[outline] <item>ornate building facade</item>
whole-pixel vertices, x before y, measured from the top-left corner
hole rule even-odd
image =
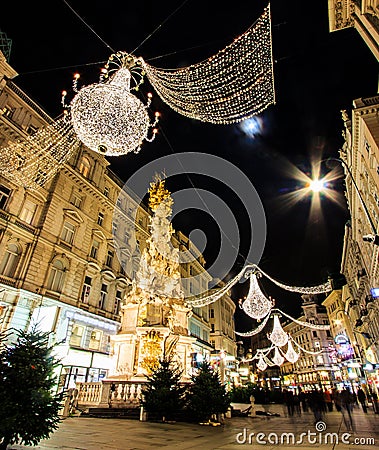
[[[334,31],[344,29],[350,27],[354,27],[359,33],[378,61],[379,59],[379,0],[328,0],[329,18],[329,30]]]

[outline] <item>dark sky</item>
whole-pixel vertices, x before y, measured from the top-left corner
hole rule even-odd
[[[271,4],[276,102],[261,115],[263,126],[262,133],[253,139],[246,136],[237,125],[211,125],[188,119],[172,111],[155,96],[153,106],[162,112],[159,135],[152,144],[145,143],[139,155],[132,154],[110,159],[114,171],[125,181],[139,168],[158,157],[182,152],[197,151],[219,156],[239,167],[253,183],[265,208],[267,224],[267,240],[260,267],[275,278],[289,285],[312,285],[326,281],[328,274],[339,271],[344,225],[349,216],[343,201],[341,206],[323,197],[320,213],[309,220],[311,196],[289,208],[284,206],[283,195],[302,186],[288,172],[287,167],[293,164],[304,172],[310,172],[310,158],[337,157],[342,143],[341,109],[350,110],[353,99],[377,94],[377,62],[354,28],[329,34],[328,27],[327,0],[314,2],[274,0]],[[193,64],[217,52],[246,30],[261,14],[267,2],[222,2],[211,0],[119,2],[71,0],[70,4],[97,35],[84,25],[63,1],[24,2],[21,14],[19,2],[8,2],[1,7],[0,28],[13,42],[10,63],[20,75],[14,81],[54,117],[61,113],[60,96],[63,89],[70,90],[73,72],[80,71],[83,85],[98,82],[99,69],[113,50],[133,51],[161,24],[160,28],[134,53],[153,65],[170,68]],[[174,191],[193,185],[211,191],[230,206],[239,225],[241,237],[240,254],[231,273],[239,271],[243,266],[250,237],[244,210],[227,187],[200,176],[183,176],[168,180],[168,188]],[[209,265],[216,256],[221,238],[217,224],[203,212],[197,214],[191,210],[174,218],[174,227],[188,233],[195,228],[202,228],[208,237],[204,253]],[[289,313],[299,314],[300,297],[275,288],[271,283],[263,282],[266,293],[275,297],[278,305]],[[235,317],[240,331],[251,328],[252,322],[239,312]],[[343,199],[343,180],[338,180],[330,186]],[[236,297],[246,291],[247,283],[233,290]],[[175,53],[168,57],[156,58],[169,53]]]

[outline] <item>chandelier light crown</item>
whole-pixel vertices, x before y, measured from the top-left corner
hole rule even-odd
[[[242,302],[241,307],[245,313],[254,319],[260,320],[268,315],[271,311],[273,306],[273,302],[265,297],[260,288],[257,279],[257,275],[251,271],[250,276],[250,285],[248,294],[245,300]]]
[[[298,360],[300,355],[294,349],[291,340],[288,341],[287,351],[284,356],[290,363],[294,363]]]
[[[281,355],[278,347],[275,347],[275,351],[272,360],[275,365],[281,366],[285,360],[283,356]]]
[[[155,113],[154,119],[151,124],[148,110],[151,104],[152,95],[148,93],[146,105],[130,91],[138,91],[139,87],[143,82],[145,74],[141,66],[141,61],[137,58],[124,52],[118,52],[110,57],[106,65],[101,72],[99,83],[92,84],[78,89],[77,84],[78,76],[74,76],[73,88],[76,93],[69,106],[72,118],[72,125],[79,139],[89,148],[99,153],[109,156],[116,156],[139,151],[144,140],[151,142],[154,138],[157,132],[156,126],[159,120],[159,113]],[[147,137],[150,129],[154,127],[151,137]],[[66,95],[64,91],[63,102]]]
[[[278,314],[274,314],[274,323],[272,332],[268,335],[269,340],[276,346],[278,347],[282,347],[287,344],[288,340],[288,335],[283,329],[280,323]]]

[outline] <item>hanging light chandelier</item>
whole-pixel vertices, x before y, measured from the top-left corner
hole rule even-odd
[[[287,344],[288,340],[288,335],[283,329],[280,323],[278,314],[274,314],[274,323],[272,331],[268,336],[269,340],[276,346],[278,347],[282,347]]]
[[[289,362],[294,363],[298,360],[300,355],[294,349],[291,340],[288,340],[287,350],[284,356]]]
[[[278,347],[275,347],[274,356],[273,355],[272,360],[275,364],[276,365],[281,366],[285,360],[283,356],[281,355]]]
[[[260,289],[257,279],[257,275],[251,271],[250,276],[250,284],[249,291],[246,298],[240,306],[246,314],[255,319],[259,320],[267,316],[270,312],[272,308],[274,303],[270,300],[266,298]]]
[[[267,364],[264,360],[264,356],[262,353],[259,357],[257,364],[257,368],[262,371],[263,371],[267,368]]]
[[[197,120],[219,124],[235,123],[256,115],[275,102],[271,34],[271,20],[270,9],[268,5],[256,23],[224,49],[202,62],[184,68],[174,69],[163,69],[152,66],[139,57],[121,51],[111,55],[98,83],[89,85],[78,90],[70,105],[73,126],[80,140],[94,151],[110,156],[115,156],[139,151],[144,140],[152,141],[157,131],[156,126],[160,114],[156,113],[155,120],[151,125],[148,112],[151,96],[145,106],[131,91],[138,91],[145,75],[162,100],[174,110],[183,115]],[[116,72],[109,77],[112,65],[116,65]],[[152,138],[147,138],[150,127],[154,128]]]
[[[151,142],[154,138],[157,131],[156,126],[159,119],[159,113],[155,112],[155,119],[151,124],[148,110],[151,103],[151,94],[148,94],[146,105],[133,94],[130,90],[138,90],[143,81],[143,72],[140,60],[124,52],[118,52],[110,57],[101,75],[101,82],[84,87],[78,90],[69,106],[71,113],[73,127],[79,138],[87,147],[99,153],[110,156],[117,156],[132,152],[138,153],[144,140]],[[152,136],[148,137],[149,129],[153,127]],[[133,79],[134,85],[130,86]]]

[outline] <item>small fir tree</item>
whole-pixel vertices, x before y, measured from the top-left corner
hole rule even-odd
[[[226,412],[230,405],[230,398],[224,386],[221,382],[218,373],[212,369],[208,363],[204,362],[200,366],[198,374],[192,377],[193,382],[189,389],[187,399],[188,400],[187,407],[191,417],[195,420],[202,422],[211,420],[212,416],[221,414]]]
[[[6,344],[4,334],[0,341],[0,450],[6,449],[8,445],[19,442],[26,445],[37,445],[41,439],[47,438],[58,427],[60,420],[58,413],[62,403],[63,393],[54,395],[53,390],[56,382],[54,370],[60,362],[52,354],[53,347],[48,345],[49,334],[34,329],[29,332],[17,331],[15,343]]]
[[[168,359],[163,359],[159,361],[159,366],[148,378],[148,383],[142,388],[143,399],[141,402],[147,413],[160,417],[163,421],[175,419],[175,413],[183,408],[186,388],[185,386],[180,385],[180,381],[182,373],[178,368],[173,366],[172,361]]]

